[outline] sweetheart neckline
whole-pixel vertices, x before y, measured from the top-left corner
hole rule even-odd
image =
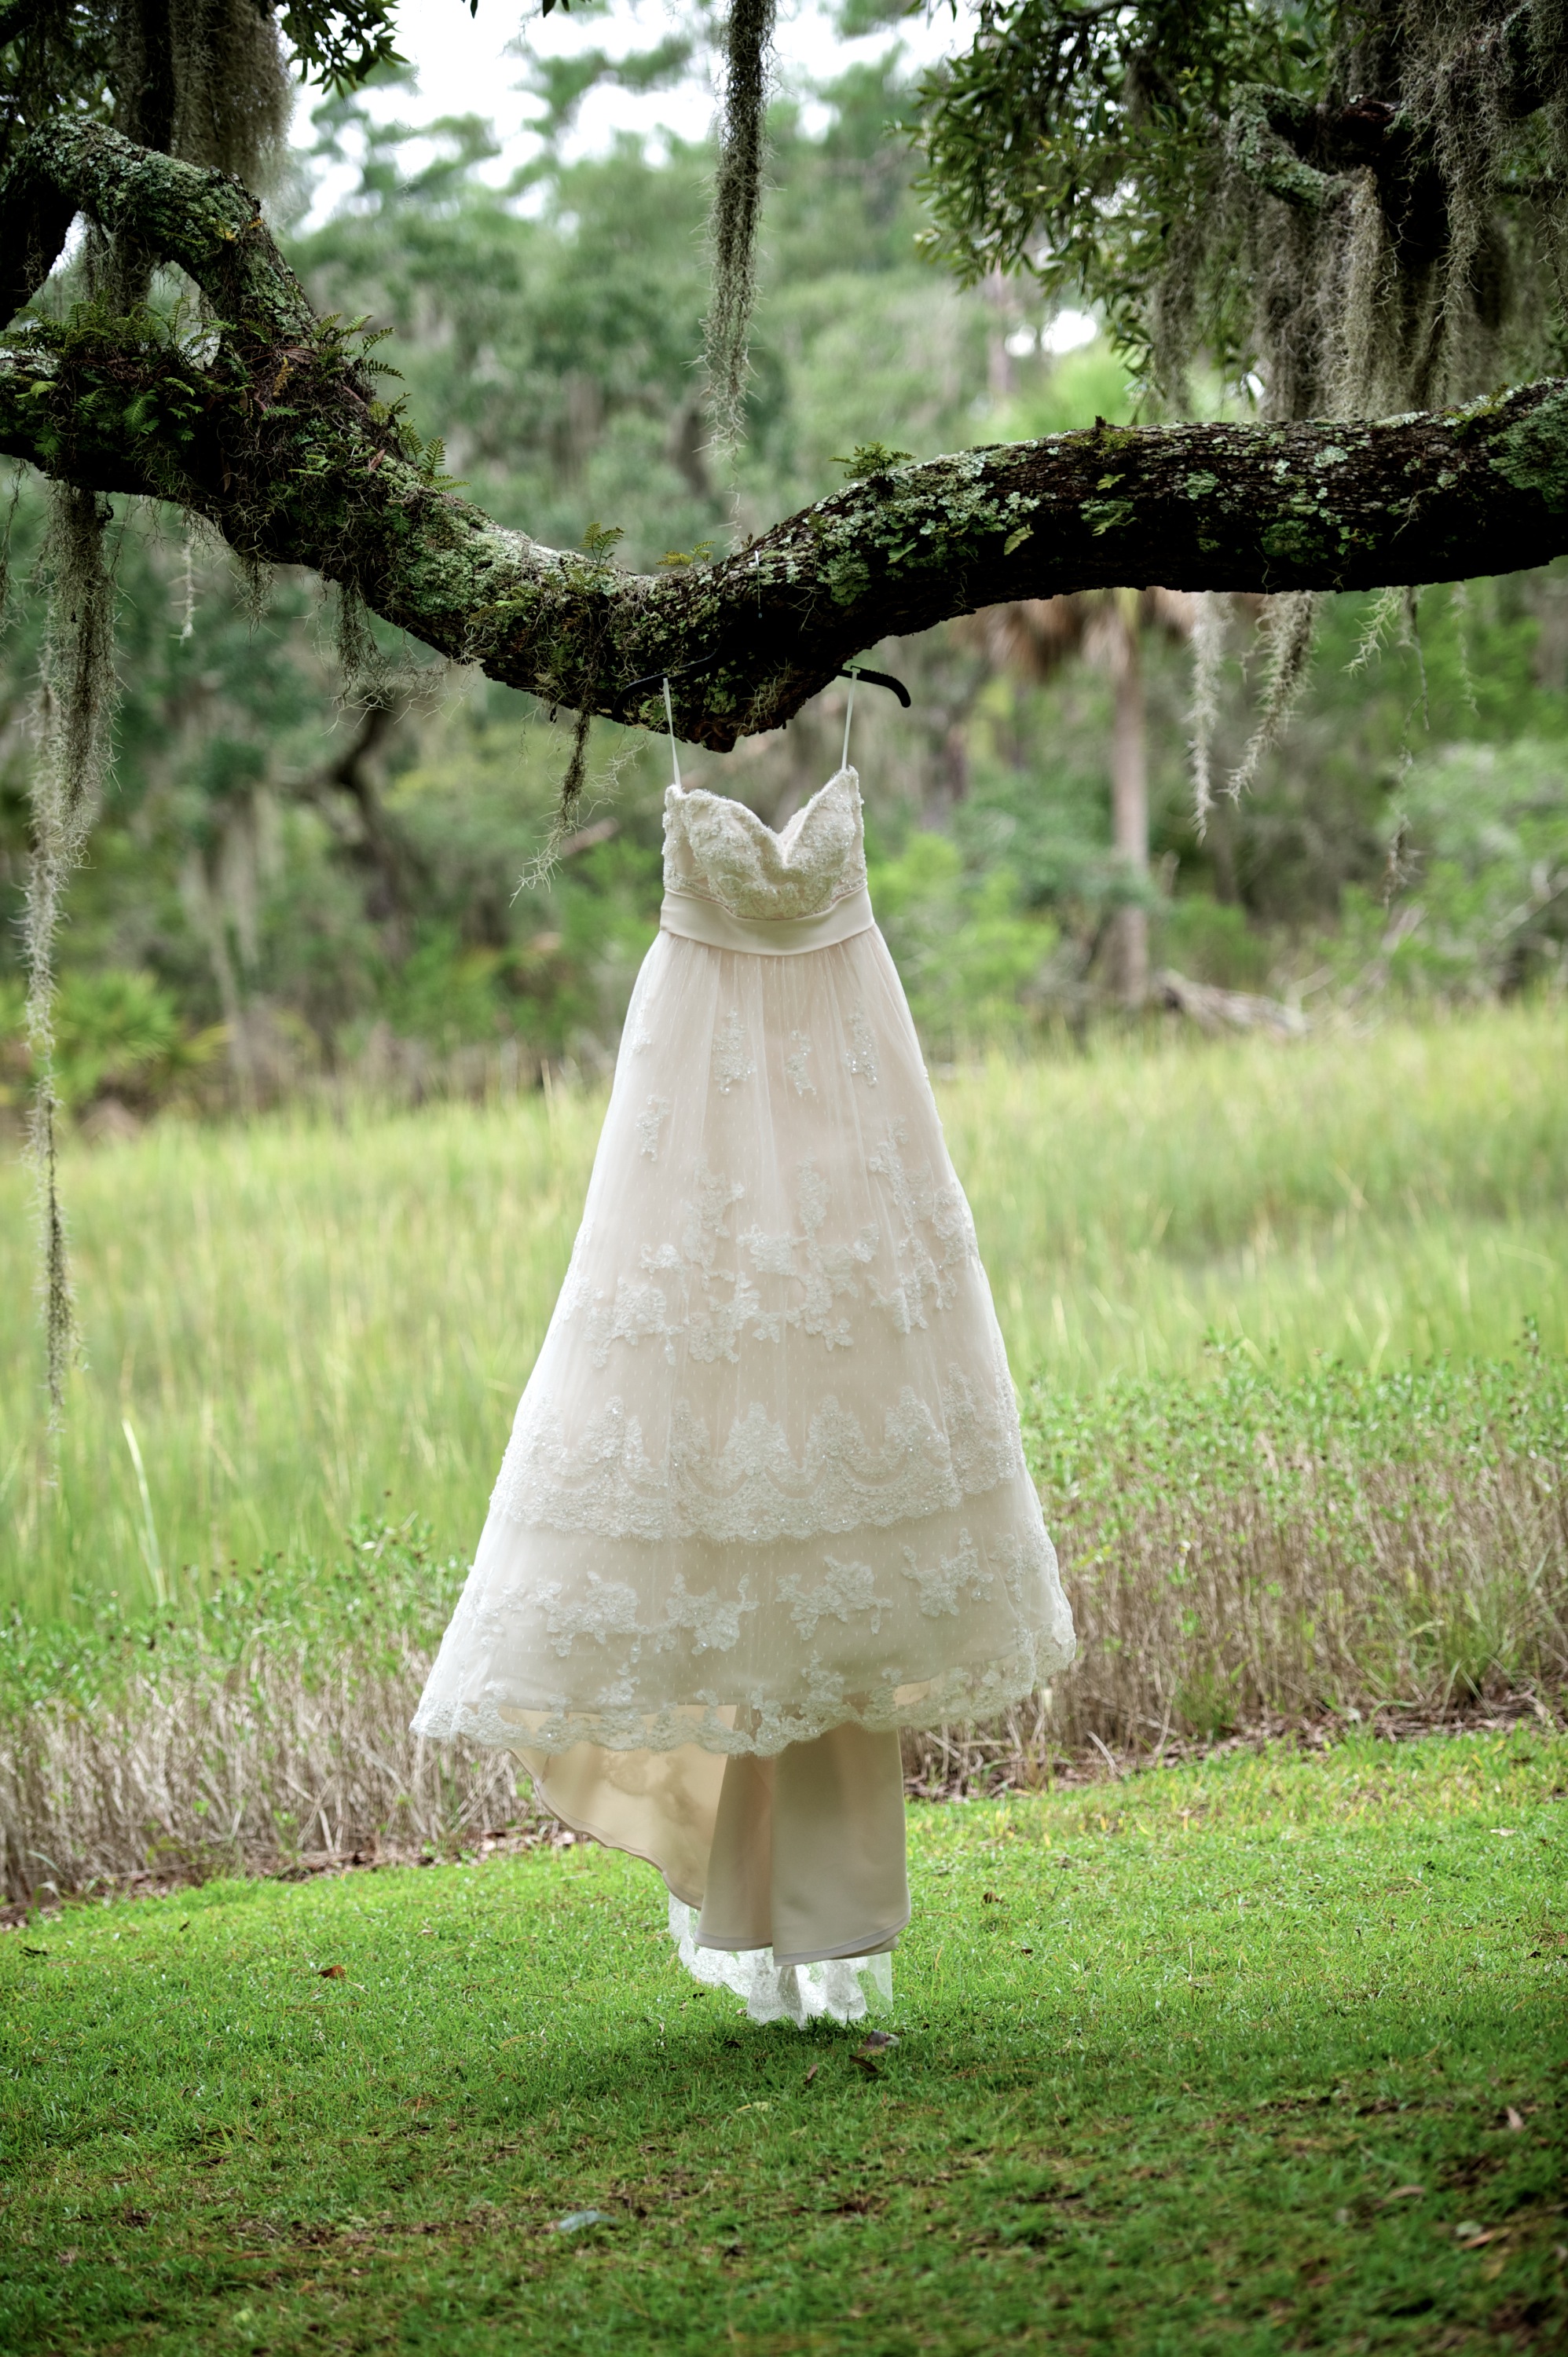
[[[784,863],[789,865],[789,856],[803,833],[806,821],[832,790],[848,780],[859,793],[858,771],[852,764],[834,772],[786,823],[782,830],[775,830],[746,803],[702,786],[688,788],[672,784],[666,788],[666,808],[702,800],[740,813],[760,836],[768,837],[777,848]]]

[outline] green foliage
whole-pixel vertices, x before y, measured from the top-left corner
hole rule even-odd
[[[1366,928],[1384,915],[1390,846],[1403,818],[1412,826],[1413,876],[1393,879],[1393,915],[1409,894],[1427,904],[1436,837],[1411,803],[1432,764],[1476,762],[1509,774],[1510,741],[1526,738],[1536,824],[1547,825],[1546,807],[1568,777],[1568,715],[1558,572],[1424,591],[1410,615],[1403,597],[1341,597],[1321,601],[1315,665],[1291,725],[1241,801],[1218,796],[1203,839],[1197,836],[1181,756],[1187,689],[1175,671],[1150,670],[1155,854],[1179,861],[1179,892],[1201,887],[1244,910],[1283,964],[1309,974],[1326,959],[1337,979],[1361,971]],[[1250,656],[1251,620],[1230,617],[1215,748],[1217,777],[1229,775],[1240,761],[1256,711],[1240,668]],[[1429,968],[1428,986],[1463,996],[1502,985],[1506,966],[1471,929],[1477,963]],[[1495,883],[1499,895],[1515,888],[1522,871],[1503,858]],[[1331,937],[1344,920],[1357,936],[1338,952]],[[1073,693],[1065,682],[1054,697],[1059,713]]]
[[[1240,88],[1256,82],[1300,86],[1326,28],[1326,10],[1283,11],[1243,0],[1158,0],[1125,10],[1082,6],[1075,0],[1017,0],[986,12],[970,52],[931,73],[921,91],[922,136],[929,166],[922,185],[934,219],[933,251],[966,276],[1027,264],[1055,299],[1087,298],[1103,306],[1119,343],[1149,366],[1156,337],[1155,312],[1174,259],[1216,205],[1223,162],[1215,136]],[[1202,323],[1204,343],[1220,366],[1238,374],[1249,348],[1246,290],[1217,273]]]
[[[205,1069],[223,1046],[225,1035],[220,1025],[193,1037],[187,1034],[175,997],[145,973],[112,968],[67,973],[54,1002],[54,1082],[62,1108],[78,1114],[102,1094],[140,1103],[163,1102]],[[16,985],[0,985],[0,1102],[17,1104],[24,1101],[32,1075],[21,994]]]
[[[438,1642],[460,1588],[465,1568],[456,1559],[437,1560],[427,1529],[363,1522],[346,1534],[347,1550],[303,1562],[273,1556],[197,1581],[162,1605],[145,1607],[115,1589],[96,1588],[81,1596],[74,1625],[14,1612],[0,1626],[0,1717],[54,1701],[83,1712],[116,1703],[156,1654],[161,1674],[169,1678],[241,1673],[256,1653],[287,1659],[307,1688],[339,1674],[348,1655],[361,1679],[391,1674],[399,1665],[404,1639],[430,1647]]]
[[[1158,963],[1199,981],[1228,989],[1257,992],[1267,988],[1272,963],[1269,942],[1249,925],[1242,910],[1195,893],[1159,905],[1153,952]]]
[[[1286,1373],[1279,1357],[1215,1336],[1207,1347],[1212,1375],[1188,1383],[1116,1378],[1090,1401],[1036,1383],[1025,1413],[1026,1440],[1048,1512],[1067,1542],[1084,1660],[1148,1649],[1163,1661],[1160,1680],[1185,1727],[1208,1736],[1308,1695],[1364,1707],[1367,1695],[1482,1694],[1499,1684],[1555,1686],[1567,1666],[1568,1552],[1555,1544],[1568,1415],[1568,1361],[1546,1360],[1528,1327],[1520,1357],[1500,1361],[1438,1360],[1371,1372],[1319,1355],[1305,1372]],[[1496,1517],[1482,1501],[1500,1481],[1508,1502]],[[1169,1627],[1157,1627],[1160,1591],[1177,1607]],[[1229,1724],[1217,1713],[1229,1694]]]
[[[73,5],[47,8],[6,9],[0,20],[0,161],[5,161],[19,130],[43,121],[58,110],[71,109],[107,119],[114,59],[113,21],[110,12],[87,0],[73,0]]]
[[[1002,865],[1015,877],[1026,907],[1051,913],[1085,951],[1109,909],[1126,898],[1128,878],[1112,852],[1108,779],[1102,756],[1111,725],[1111,699],[1105,682],[1079,668],[1057,690],[1014,693],[1004,682],[993,682],[981,697],[974,735],[975,757],[969,794],[953,814],[953,834],[973,872]]]
[[[612,790],[619,834],[513,900],[552,824],[571,747],[516,697],[484,685],[441,709],[442,680],[378,627],[352,654],[369,686],[391,679],[393,719],[346,780],[337,776],[359,720],[339,716],[307,584],[285,576],[262,631],[211,546],[118,517],[124,647],[118,790],[96,832],[92,868],[74,880],[66,967],[143,973],[175,999],[187,1037],[228,1027],[229,1085],[239,1101],[286,1092],[370,1054],[375,1072],[417,1089],[442,1084],[435,1064],[473,1048],[593,1064],[612,1048],[634,942],[647,939],[659,899],[657,794],[665,756],[638,733],[595,728],[576,828]],[[613,567],[705,563],[734,532],[690,373],[706,301],[700,239],[709,156],[677,145],[664,161],[633,145],[571,165],[554,148],[515,190],[488,184],[495,142],[480,120],[450,121],[419,146],[349,95],[319,110],[320,156],[360,167],[352,204],[292,247],[328,314],[306,365],[329,373],[375,370],[379,338],[395,332],[404,377],[374,411],[434,489],[460,476],[501,520],[580,554],[585,582]],[[1059,359],[1004,349],[1013,321],[1038,322],[1038,292],[961,294],[914,258],[919,216],[896,130],[907,100],[894,52],[832,85],[820,132],[779,105],[739,500],[746,532],[830,490],[843,468],[885,474],[897,454],[1127,419],[1133,403],[1125,364],[1104,340]],[[1398,608],[1378,659],[1349,675],[1369,600],[1326,601],[1318,669],[1291,731],[1241,805],[1221,800],[1201,841],[1189,813],[1187,658],[1173,647],[1147,651],[1155,856],[1183,957],[1204,980],[1325,969],[1348,988],[1376,956],[1383,873],[1411,759],[1437,746],[1568,735],[1549,649],[1555,576],[1477,586],[1465,614],[1427,592],[1414,640]],[[1040,690],[985,680],[983,660],[940,632],[884,653],[917,696],[907,721],[861,696],[855,746],[878,840],[902,847],[911,828],[948,834],[961,856],[921,878],[917,997],[935,1043],[1018,1038],[1092,1001],[1097,943],[1129,880],[1110,849],[1110,700],[1101,677],[1075,664]],[[158,286],[136,320],[142,345],[177,357],[129,387],[107,364],[109,310],[38,325],[39,351],[113,411],[192,426],[194,397],[177,356],[201,327]],[[26,597],[0,657],[12,726],[0,739],[0,899],[16,918],[26,865],[25,734],[15,723],[36,676],[37,618]],[[796,805],[836,759],[831,695],[744,769],[713,766],[703,782],[746,793],[767,816]],[[1255,719],[1251,615],[1235,615],[1218,727],[1216,774],[1232,771]],[[957,941],[983,905],[989,938],[1015,941],[1010,984],[987,946],[973,966],[986,1006],[961,1008],[934,943]],[[1506,960],[1429,962],[1427,986],[1462,995],[1507,981]],[[1345,956],[1316,949],[1348,886],[1370,897]],[[16,579],[35,558],[39,510],[29,490],[16,513]],[[1208,893],[1247,919],[1251,950],[1199,908]]]
[[[964,274],[1027,267],[1049,292],[1096,302],[1154,392],[1187,407],[1189,366],[1202,357],[1233,385],[1256,368],[1274,415],[1369,414],[1487,392],[1505,376],[1553,366],[1563,340],[1557,265],[1566,65],[1558,11],[1482,0],[1412,9],[1401,0],[1283,7],[1269,0],[1156,0],[1123,9],[1066,0],[1009,0],[983,12],[969,52],[929,76],[920,98],[934,249]]]
[[[395,325],[413,414],[442,422],[452,465],[499,517],[556,546],[579,546],[591,519],[614,519],[634,569],[655,564],[661,553],[728,539],[732,519],[705,450],[710,430],[692,372],[709,299],[702,239],[712,157],[676,142],[662,163],[629,140],[604,157],[569,164],[551,154],[532,178],[529,211],[479,177],[494,143],[477,117],[436,124],[411,166],[407,126],[378,124],[352,99],[318,111],[319,156],[360,170],[354,203],[291,250],[323,307],[365,309]],[[761,308],[751,330],[745,452],[739,461],[747,529],[758,529],[825,491],[835,479],[832,454],[897,437],[926,455],[966,442],[986,365],[980,308],[946,293],[914,256],[918,215],[906,159],[888,139],[903,100],[896,54],[832,85],[826,131],[807,136],[793,107],[772,110],[768,236],[761,264]]]
[[[298,61],[302,80],[313,80],[332,92],[346,93],[378,73],[403,63],[395,47],[395,0],[285,0],[280,20],[284,37]],[[470,13],[477,9],[477,0],[470,0]]]
[[[363,1057],[424,1088],[432,1057],[513,1042],[524,1057],[599,1060],[612,1048],[636,952],[650,939],[660,894],[658,791],[666,757],[638,732],[596,727],[587,744],[584,810],[591,827],[613,777],[618,837],[565,859],[546,883],[513,898],[547,837],[569,748],[526,700],[476,682],[461,705],[379,625],[353,659],[393,715],[363,759],[338,776],[360,722],[334,709],[335,676],[305,580],[283,576],[260,630],[220,551],[134,513],[116,522],[124,583],[119,784],[74,889],[67,963],[147,974],[175,997],[188,1034],[227,1025],[231,1087],[241,1102],[307,1083],[321,1069]],[[404,378],[376,411],[433,485],[461,475],[502,521],[571,550],[596,584],[615,562],[704,561],[733,530],[726,497],[710,472],[691,371],[706,299],[700,237],[709,156],[680,146],[662,163],[630,143],[585,163],[546,157],[524,205],[481,177],[495,143],[475,119],[442,124],[412,163],[407,127],[377,125],[351,96],[319,110],[320,156],[360,166],[354,202],[292,249],[326,313],[310,365],[364,374],[394,331]],[[750,529],[832,488],[832,457],[888,426],[926,452],[967,438],[986,365],[979,306],[941,291],[915,260],[908,163],[886,135],[900,98],[892,59],[838,86],[825,133],[807,136],[790,108],[776,112],[766,302],[754,350],[744,498]],[[0,737],[0,900],[17,914],[27,855],[25,735]],[[108,313],[38,327],[51,363],[84,374],[102,364]],[[27,600],[0,653],[4,695],[15,712],[29,694],[38,654],[36,617]],[[759,781],[762,808],[822,776],[807,726],[780,746],[782,773]],[[892,741],[871,791],[896,805],[924,742],[917,723]],[[161,286],[138,318],[141,342],[177,345],[201,324],[167,307]],[[15,576],[24,580],[37,551],[38,505],[28,489],[16,513]],[[443,425],[446,447],[413,431],[413,416]],[[119,417],[127,395],[110,372],[102,390]],[[940,651],[916,658],[942,687]]]
[[[1219,2352],[1283,2341],[1422,2353],[1437,2339],[1482,2349],[1528,2326],[1548,2346],[1568,2321],[1560,2261],[1563,2123],[1562,1738],[1530,1725],[1510,1735],[1348,1742],[1316,1759],[1282,1746],[1129,1780],[910,1812],[913,1922],[895,1959],[897,2045],[858,2064],[859,2029],[750,2029],[729,1996],[700,1993],[671,1955],[657,1876],[628,1857],[580,1846],[291,1883],[232,1881],[31,1921],[0,1946],[0,1984],[13,2075],[3,2126],[8,2173],[27,2187],[27,2229],[6,2266],[0,2334],[16,2351],[149,2335],[175,2345],[371,2348],[422,2337],[457,2350],[696,2352],[736,2331],[761,2347],[855,2345],[957,2357],[1005,2345]],[[588,2208],[607,2223],[568,2234],[559,2222]]]
[[[849,480],[875,480],[888,474],[899,465],[911,459],[914,454],[907,450],[891,448],[879,441],[857,446],[848,457],[834,459],[834,463],[843,468]]]
[[[1412,878],[1398,902],[1399,938],[1389,952],[1391,981],[1440,994],[1516,990],[1563,974],[1568,945],[1568,807],[1563,746],[1521,737],[1508,745],[1462,744],[1434,753],[1407,773],[1401,800],[1404,839],[1399,856]]]
[[[561,55],[531,54],[524,85],[542,101],[544,112],[531,126],[552,147],[574,128],[580,107],[591,91],[607,84],[641,93],[674,85],[689,70],[693,56],[693,40],[682,35],[671,35],[647,50],[630,52],[614,59],[598,48]]]
[[[1127,365],[1102,335],[1088,345],[1061,356],[1051,367],[1007,401],[996,421],[994,429],[1003,439],[1026,439],[1085,428],[1101,419],[1113,425],[1132,423],[1136,404],[1137,387],[1129,383]]]
[[[899,856],[870,863],[869,880],[879,924],[897,962],[921,1037],[940,1052],[951,1053],[977,1041],[995,1042],[1021,1036],[1029,1021],[1022,998],[1056,944],[1055,927],[1020,909],[1017,881],[1004,866],[966,873],[961,852],[950,839],[923,829],[910,832]]]
[[[274,25],[272,12],[250,8],[250,23],[223,7],[209,7],[191,20],[176,10],[165,18],[160,57],[156,25],[150,39],[137,10],[113,12],[83,0],[42,8],[23,2],[0,15],[0,160],[16,130],[68,112],[116,120],[131,135],[200,162],[220,162],[244,178],[243,158],[233,152],[233,116],[248,109],[261,113],[263,143],[278,133],[271,69],[279,31],[303,79],[344,92],[400,60],[395,47],[395,0],[285,0]]]

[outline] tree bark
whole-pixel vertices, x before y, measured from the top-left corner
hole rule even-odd
[[[0,353],[0,451],[89,490],[170,500],[212,523],[246,559],[312,567],[434,649],[553,703],[655,726],[663,713],[657,675],[670,674],[679,733],[717,749],[783,723],[865,647],[990,604],[1107,586],[1240,590],[1344,589],[1451,579],[1540,565],[1568,549],[1568,380],[1549,379],[1452,411],[1361,424],[1109,427],[872,470],[720,562],[651,576],[623,574],[603,553],[558,552],[501,527],[435,479],[379,404],[342,330],[317,319],[246,192],[233,180],[145,150],[104,127],[61,120],[25,139],[0,194],[0,253],[12,257],[15,211],[45,184],[106,229],[133,235],[195,279],[225,325],[215,347],[166,340],[151,319],[15,328]]]

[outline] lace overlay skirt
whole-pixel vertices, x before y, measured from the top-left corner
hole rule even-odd
[[[414,1730],[510,1748],[535,1764],[581,1745],[605,1754],[680,1754],[688,1763],[734,1753],[771,1754],[848,1723],[876,1730],[989,1713],[1021,1696],[1072,1658],[1072,1625],[1022,1450],[1009,1373],[966,1202],[949,1160],[903,992],[880,934],[873,929],[800,955],[756,955],[661,931],[638,979],[578,1241],[554,1316],[520,1406],[472,1572],[429,1679]],[[623,1760],[618,1782],[644,1785],[654,1760]]]

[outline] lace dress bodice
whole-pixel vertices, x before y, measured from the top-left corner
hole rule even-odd
[[[741,920],[792,920],[820,916],[865,888],[866,878],[861,800],[857,774],[851,768],[838,772],[777,834],[745,805],[700,789],[668,788],[665,799],[664,889],[713,902]]]

